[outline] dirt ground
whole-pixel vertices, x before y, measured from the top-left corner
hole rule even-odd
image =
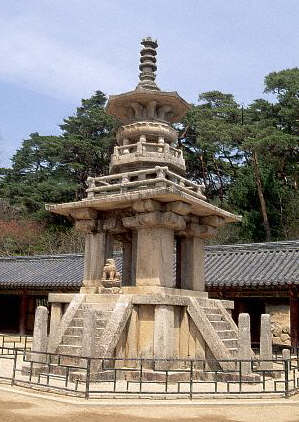
[[[101,421],[110,422],[172,422],[176,421],[183,422],[284,422],[299,422],[299,398],[290,398],[287,405],[261,405],[251,406],[247,405],[237,406],[232,405],[226,406],[213,406],[212,402],[210,407],[190,406],[175,407],[170,401],[169,406],[162,405],[148,406],[144,406],[142,402],[136,406],[128,406],[124,405],[120,407],[88,405],[78,405],[70,403],[63,403],[38,397],[31,397],[27,395],[22,395],[14,392],[0,391],[0,422],[65,422],[69,421],[74,422],[97,422]],[[295,400],[296,406],[292,405]]]

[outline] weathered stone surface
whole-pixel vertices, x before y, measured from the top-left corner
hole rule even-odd
[[[172,274],[173,262],[173,251],[174,235],[172,230],[163,228],[150,227],[152,228],[142,228],[138,229],[136,268],[136,286],[155,286],[174,287],[174,282]]]
[[[43,306],[38,306],[35,313],[34,329],[33,333],[32,346],[32,352],[41,352],[40,354],[30,353],[31,357],[34,362],[46,362],[46,355],[42,354],[47,352],[48,336],[47,337],[48,317],[48,309]]]
[[[200,224],[205,225],[216,227],[219,227],[224,225],[225,224],[225,220],[223,218],[216,215],[210,215],[212,216],[200,217]]]
[[[138,355],[138,311],[136,306],[133,306],[132,309],[131,315],[128,322],[127,339],[127,359],[126,366],[129,367],[135,367],[137,363],[133,360],[136,359]]]
[[[85,357],[96,358],[96,339],[95,335],[96,331],[96,318],[97,320],[96,311],[92,307],[88,306],[88,307],[83,308],[83,325],[82,348],[82,356]]]
[[[176,202],[171,202],[167,204],[167,207],[166,207],[168,211],[171,211],[177,214],[184,216],[190,213],[192,208],[191,205],[180,201],[174,201]]]
[[[138,342],[138,355],[140,358],[151,359],[153,358],[154,350],[154,321],[155,309],[153,305],[139,305],[138,308],[138,319],[139,323]]]
[[[61,303],[55,302],[51,304],[51,308],[50,325],[50,330],[49,337],[55,337],[56,333],[62,317],[62,310],[63,304]]]
[[[83,233],[87,234],[95,232],[97,229],[97,220],[87,220],[84,219],[80,220],[76,220],[75,223],[75,229]]]
[[[271,362],[267,362],[267,360],[271,360],[273,359],[272,348],[272,341],[271,324],[270,315],[268,314],[262,314],[261,317],[260,341],[260,360],[261,358],[260,369],[263,370],[272,370],[273,368],[273,363]],[[264,362],[262,361],[265,360]]]
[[[102,357],[109,357],[113,356],[114,350],[116,346],[128,320],[131,314],[132,308],[132,302],[130,297],[126,296],[121,296],[117,302],[115,306],[111,317],[109,320],[101,337],[101,340],[97,352],[97,356]]]
[[[126,227],[131,228],[154,227],[164,227],[171,228],[174,230],[184,230],[186,224],[184,218],[172,212],[164,212],[154,211],[151,212],[139,214],[133,217],[126,217],[122,219],[123,225]]]
[[[56,332],[49,338],[48,349],[48,353],[55,353],[57,348],[61,344],[63,336],[65,332],[69,326],[75,315],[81,305],[85,300],[85,294],[76,294],[73,298],[66,311],[61,319],[60,323],[57,328]]]
[[[251,341],[250,322],[250,318],[249,314],[245,313],[239,314],[238,323],[239,334],[238,341],[238,359],[243,360],[245,362],[240,362],[242,375],[247,375],[251,374],[251,363],[246,361],[251,359]]]
[[[171,359],[175,358],[174,353],[174,307],[167,305],[156,305],[155,308],[154,336],[154,357],[157,359]]]
[[[99,232],[97,233],[87,233],[85,241],[84,266],[84,277],[83,282],[84,288],[80,291],[83,293],[95,293],[101,284],[101,282],[103,271],[105,255],[105,232]]]
[[[214,328],[208,319],[205,313],[199,304],[196,299],[191,297],[190,300],[190,304],[187,309],[188,312],[198,330],[202,336],[208,347],[216,359],[219,360],[231,359],[232,357],[217,334]],[[219,365],[224,369],[232,369],[232,365],[228,362],[220,362]]]
[[[181,239],[181,286],[184,289],[188,289],[196,291],[205,291],[204,270],[204,241],[197,237],[188,237]]]
[[[76,209],[72,210],[71,214],[74,219],[77,220],[96,220],[97,218],[97,212],[95,209],[91,208],[79,208],[81,209]]]
[[[136,201],[132,204],[132,208],[134,211],[141,212],[146,212],[159,211],[161,207],[161,203],[160,202],[149,199],[148,200],[144,200]]]

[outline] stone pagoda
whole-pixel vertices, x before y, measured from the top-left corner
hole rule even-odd
[[[116,145],[111,159],[109,175],[101,177],[88,177],[87,197],[80,201],[46,206],[49,211],[68,217],[74,221],[77,229],[85,233],[85,247],[84,276],[79,294],[50,294],[48,302],[52,303],[48,352],[93,357],[116,357],[122,359],[146,358],[151,359],[231,359],[236,354],[238,333],[229,311],[234,307],[232,302],[209,299],[205,289],[204,266],[204,240],[215,236],[218,227],[227,223],[239,221],[239,217],[210,204],[203,193],[203,187],[185,178],[185,162],[182,152],[177,146],[178,135],[172,124],[180,121],[191,106],[175,92],[166,92],[159,89],[155,81],[157,41],[147,37],[142,40],[139,82],[135,90],[110,97],[106,109],[107,113],[116,116],[122,123],[116,134]],[[122,243],[122,271],[117,272],[113,256],[113,247],[115,240]]]

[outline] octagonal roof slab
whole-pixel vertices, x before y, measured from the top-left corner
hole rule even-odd
[[[46,204],[46,209],[51,212],[68,217],[72,217],[72,212],[79,209],[92,209],[104,213],[113,210],[122,210],[132,208],[134,202],[140,200],[150,199],[158,201],[162,203],[169,203],[179,201],[191,205],[190,213],[199,217],[212,216],[217,216],[222,218],[224,224],[232,222],[240,222],[242,217],[231,213],[211,204],[200,198],[182,191],[179,186],[175,187],[165,187],[132,191],[130,192],[105,195],[92,199],[85,199],[80,201],[58,204]]]
[[[176,91],[170,92],[163,92],[163,91],[144,89],[139,87],[135,90],[117,95],[110,95],[106,108],[107,113],[113,115],[126,124],[136,119],[132,119],[129,112],[130,104],[134,103],[138,103],[146,106],[153,101],[157,102],[157,106],[170,106],[173,114],[167,118],[168,122],[174,123],[182,119],[185,114],[191,107]]]

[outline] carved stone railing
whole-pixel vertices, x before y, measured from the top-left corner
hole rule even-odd
[[[173,147],[166,143],[160,143],[138,142],[138,143],[114,147],[114,152],[111,158],[111,169],[115,166],[132,162],[137,161],[150,161],[157,162],[163,164],[163,162],[172,164],[185,171],[185,162],[182,151]]]
[[[87,200],[101,197],[109,195],[156,188],[176,187],[182,191],[200,199],[206,199],[202,192],[203,186],[190,181],[174,173],[166,167],[155,166],[155,168],[135,171],[130,172],[99,177],[89,177],[87,180],[88,185],[87,194]]]

